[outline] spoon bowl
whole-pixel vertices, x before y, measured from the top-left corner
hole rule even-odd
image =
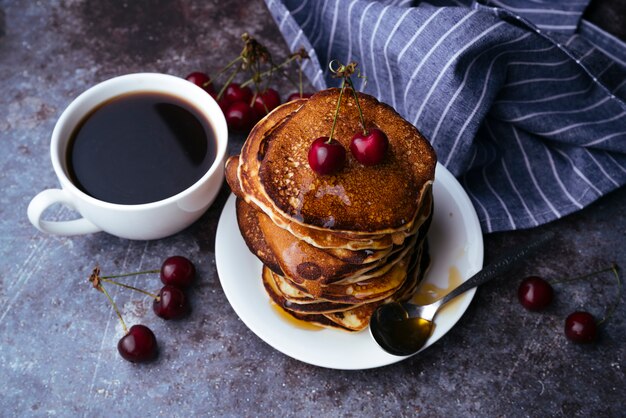
[[[408,356],[418,351],[423,347],[430,336],[434,328],[434,323],[430,320],[417,316],[409,316],[407,309],[404,304],[397,302],[393,302],[388,304],[383,305],[374,312],[370,321],[370,330],[374,339],[384,349],[391,354],[399,356]]]
[[[418,305],[411,302],[394,302],[381,305],[373,313],[370,320],[370,333],[379,346],[391,354],[399,356],[408,356],[417,352],[426,344],[432,333],[434,326],[434,318],[441,307],[456,297],[465,292],[497,277],[508,270],[515,264],[525,258],[548,241],[553,238],[553,234],[549,233],[531,243],[510,253],[499,261],[491,264],[454,289],[444,297],[428,305]]]

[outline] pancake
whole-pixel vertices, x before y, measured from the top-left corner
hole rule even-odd
[[[367,327],[372,313],[382,303],[407,299],[412,296],[428,265],[426,238],[433,212],[432,189],[436,160],[435,153],[426,139],[390,107],[365,94],[358,94],[367,127],[383,129],[389,140],[389,148],[382,162],[374,166],[362,166],[348,151],[345,166],[334,175],[318,175],[309,167],[307,155],[313,139],[329,134],[339,93],[339,89],[327,89],[311,97],[284,104],[268,114],[252,129],[239,155],[230,157],[226,164],[226,179],[237,199],[236,206],[238,226],[247,246],[263,263],[261,279],[271,301],[295,318],[321,326],[356,332]],[[348,150],[351,138],[360,128],[360,120],[352,92],[345,92],[333,136]]]
[[[275,272],[289,276],[291,280],[301,285],[306,281],[317,281],[323,284],[336,283],[349,284],[370,279],[384,274],[415,245],[421,243],[428,229],[432,206],[429,198],[422,215],[424,219],[420,233],[413,236],[407,245],[397,246],[385,251],[366,251],[348,252],[344,250],[336,251],[319,249],[299,240],[288,232],[273,224],[267,216],[238,198],[236,203],[238,223],[243,237],[250,250]]]
[[[295,238],[286,231],[281,229],[271,222],[265,214],[255,209],[240,198],[236,198],[236,212],[239,229],[250,251],[274,271],[282,274],[283,268],[301,283],[305,280],[319,280],[323,282],[328,282],[341,280],[351,275],[362,274],[377,267],[376,261],[386,260],[386,258],[378,258],[396,253],[398,249],[389,248],[383,251],[367,250],[355,252],[351,256],[342,249],[338,250],[340,256],[330,249],[327,253]],[[280,260],[274,254],[281,254]],[[270,240],[274,245],[267,244]]]
[[[321,327],[334,328],[347,331],[352,331],[352,329],[343,326],[339,323],[331,320],[322,314],[305,314],[283,309],[284,301],[274,281],[268,275],[270,271],[267,267],[264,267],[262,274],[262,281],[267,294],[269,295],[271,302],[276,304],[288,315],[296,319],[304,321]]]
[[[295,282],[288,276],[277,273],[272,273],[274,280],[282,291],[287,300],[297,304],[308,304],[313,302],[322,301],[357,305],[382,299],[392,294],[403,285],[408,273],[422,254],[422,248],[416,248],[395,264],[383,274],[379,276],[352,283],[335,283],[328,285],[319,284],[311,290],[309,285],[314,283],[306,282],[302,285]]]
[[[430,260],[426,245],[415,264],[409,273],[407,278],[402,287],[397,290],[394,294],[386,299],[361,305],[349,310],[323,314],[326,318],[330,320],[340,329],[347,329],[351,331],[361,331],[367,327],[372,314],[377,307],[383,304],[395,301],[406,301],[414,294],[421,279],[425,274],[430,264]]]
[[[320,326],[348,331],[360,331],[367,327],[370,318],[374,310],[383,303],[408,300],[414,293],[430,262],[427,248],[425,245],[423,250],[416,259],[408,275],[408,280],[388,299],[356,305],[333,303],[318,300],[307,304],[295,303],[287,297],[275,280],[276,276],[267,267],[263,268],[262,279],[266,290],[272,301],[282,308],[284,312],[299,320],[309,322]]]
[[[355,304],[328,301],[316,298],[309,294],[294,287],[281,276],[273,272],[266,265],[262,273],[264,281],[271,282],[271,286],[275,294],[272,298],[276,304],[288,312],[293,312],[305,314],[320,313],[330,313],[338,311],[343,311],[354,308]]]
[[[433,149],[421,134],[390,107],[367,95],[358,94],[362,110],[370,128],[375,126],[385,131],[389,139],[389,151],[383,163],[368,167],[361,165],[348,152],[345,169],[335,175],[319,176],[310,169],[307,158],[308,150],[313,139],[328,135],[339,93],[339,89],[329,89],[316,94],[304,104],[295,104],[283,109],[277,114],[271,129],[252,132],[242,150],[239,176],[243,191],[257,200],[257,205],[270,216],[275,212],[309,228],[332,229],[334,233],[345,231],[348,238],[389,234],[410,229],[420,204],[424,188],[434,177],[436,157]],[[354,99],[346,93],[337,121],[334,138],[346,148],[360,123]]]
[[[258,217],[258,212],[254,210],[241,199],[237,197],[236,202],[236,212],[238,225],[246,244],[251,252],[257,256],[261,261],[273,271],[279,274],[283,274],[279,263],[273,252],[268,245],[262,232],[259,226]]]
[[[331,249],[336,251],[341,250],[354,251],[365,250],[370,251],[390,249],[394,244],[401,244],[408,234],[385,235],[380,237],[360,237],[357,239],[351,239],[339,234],[329,234],[325,231],[321,231],[317,229],[311,229],[291,221],[277,213],[272,213],[262,212],[271,217],[275,224],[288,231],[299,239],[319,248]],[[238,177],[238,172],[240,161],[240,156],[236,155],[229,158],[226,163],[226,179],[233,193],[260,212],[261,208],[257,205],[258,201],[255,198],[245,194],[241,188],[241,184]]]
[[[288,280],[290,285],[299,290],[307,293],[318,299],[335,302],[357,304],[383,299],[389,296],[403,284],[407,276],[409,259],[411,254],[407,254],[407,256],[401,259],[396,263],[385,274],[366,280],[354,283],[336,283],[325,285],[317,281],[305,281],[301,284],[288,277],[283,275],[283,279]]]

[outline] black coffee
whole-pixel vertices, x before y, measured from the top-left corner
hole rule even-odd
[[[67,163],[70,177],[75,185],[89,195],[103,201],[120,204],[140,204],[158,201],[174,195],[186,189],[202,177],[214,162],[216,150],[215,134],[208,122],[194,106],[176,97],[153,92],[130,93],[111,99],[93,110],[81,121],[72,134],[67,150]]]

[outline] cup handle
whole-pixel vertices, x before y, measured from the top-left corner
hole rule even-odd
[[[76,211],[76,209],[69,195],[64,191],[60,189],[47,189],[36,195],[31,201],[27,210],[28,217],[31,223],[40,231],[56,235],[61,235],[66,236],[87,234],[101,231],[102,229],[88,220],[84,218],[68,221],[46,221],[41,219],[44,211],[54,204],[59,203],[67,206]]]

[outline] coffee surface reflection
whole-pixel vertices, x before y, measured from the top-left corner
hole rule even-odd
[[[135,92],[112,98],[87,114],[74,130],[70,139],[66,157],[68,173],[72,182],[85,193],[97,199],[111,203],[133,205],[159,201],[175,195],[188,188],[206,174],[216,157],[216,139],[211,125],[193,105],[177,97],[154,92]]]

